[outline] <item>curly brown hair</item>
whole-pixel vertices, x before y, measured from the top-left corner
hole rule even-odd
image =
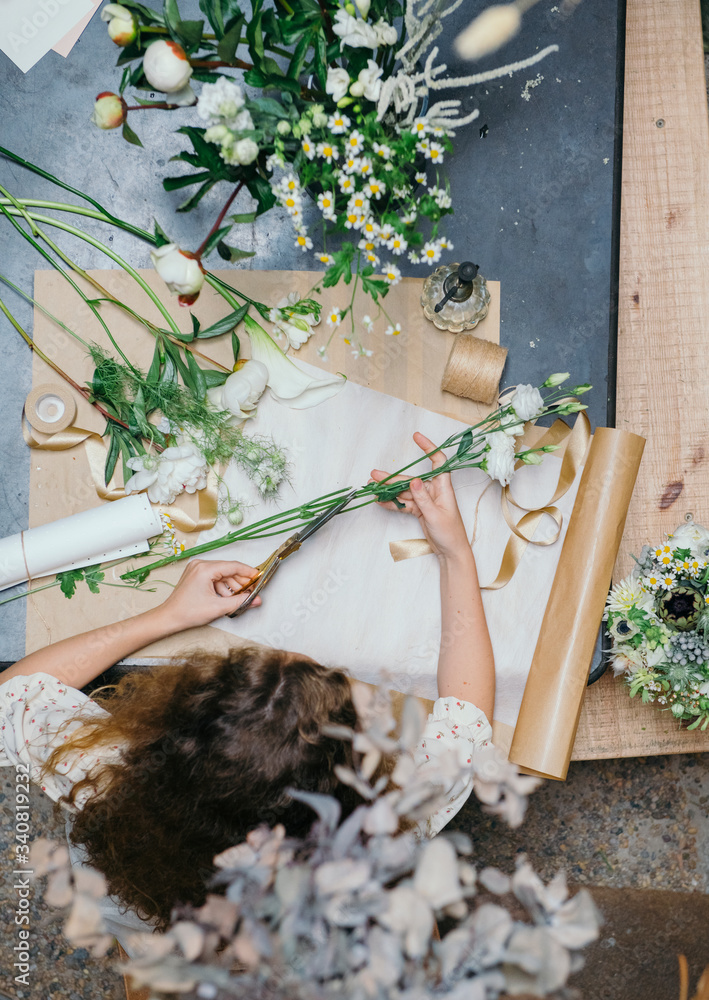
[[[262,823],[283,823],[289,836],[305,836],[316,817],[307,806],[288,797],[287,787],[334,795],[341,801],[344,816],[355,808],[358,796],[336,779],[335,765],[352,763],[352,744],[322,732],[329,723],[355,728],[357,719],[346,674],[281,651],[241,647],[224,657],[204,654],[124,677],[110,698],[95,698],[110,714],[89,719],[53,752],[46,767],[54,771],[67,756],[102,746],[119,746],[120,760],[106,763],[77,784],[61,802],[73,805],[83,789],[93,794],[74,817],[70,841],[85,848],[88,862],[106,876],[109,891],[144,918],[155,919],[162,930],[167,926],[171,911],[178,904],[202,905],[216,853],[244,840],[248,832]]]

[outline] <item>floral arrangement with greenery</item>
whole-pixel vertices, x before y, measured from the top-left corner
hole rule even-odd
[[[199,0],[205,20],[182,20],[177,0],[164,0],[161,11],[132,0],[102,8],[111,39],[122,48],[117,64],[124,67],[117,93],[104,92],[97,97],[92,120],[104,130],[122,126],[125,139],[142,144],[127,117],[146,110],[176,112],[195,104],[197,123],[179,127],[191,146],[172,157],[190,166],[193,171],[164,179],[166,190],[197,188],[177,209],[187,213],[221,181],[232,189],[210,232],[196,249],[180,251],[174,244],[154,264],[170,283],[179,271],[182,300],[194,300],[202,284],[201,262],[214,250],[230,262],[254,254],[227,242],[234,229],[281,205],[292,221],[294,245],[326,268],[322,283],[325,288],[354,279],[353,296],[359,286],[375,300],[401,279],[401,259],[434,265],[452,245],[438,230],[443,219],[453,211],[451,192],[440,168],[452,151],[456,131],[479,117],[478,108],[465,113],[459,99],[437,99],[442,90],[486,82],[531,66],[558,48],[553,44],[519,62],[465,77],[448,77],[434,43],[462,0],[302,0],[252,1],[249,15],[233,0]],[[459,38],[458,52],[475,59],[497,48],[518,31],[522,13],[536,0],[519,0],[484,10]],[[136,97],[132,106],[123,98],[128,88],[163,92],[164,101]],[[256,204],[247,211],[229,214],[236,197],[245,189]],[[198,97],[191,87],[196,80],[202,85]]]
[[[546,887],[523,856],[512,874],[472,864],[473,841],[461,832],[445,832],[431,840],[420,839],[415,832],[445,800],[442,791],[456,781],[470,781],[484,809],[515,828],[522,823],[528,797],[540,780],[520,774],[493,745],[477,749],[465,764],[454,754],[438,756],[421,769],[413,759],[423,723],[419,702],[406,700],[397,734],[387,693],[374,691],[365,705],[358,705],[362,731],[333,728],[333,734],[353,741],[359,764],[339,771],[340,780],[356,788],[363,803],[342,823],[337,799],[293,789],[290,795],[313,808],[314,827],[304,841],[287,838],[283,826],[261,827],[215,858],[217,872],[203,907],[180,909],[165,933],[137,933],[131,937],[132,959],[122,968],[152,994],[218,1000],[234,996],[280,1000],[322,1000],[339,997],[403,1000],[423,996],[441,1000],[493,1000],[504,995],[555,996],[582,962],[581,950],[597,938],[600,916],[587,889],[570,897],[562,871]],[[48,875],[44,901],[69,910],[63,933],[76,945],[103,956],[114,942],[102,923],[100,903],[107,887],[97,871],[69,868],[67,848],[44,840],[33,843],[29,861],[36,877]],[[376,777],[379,762],[393,758],[392,776]],[[440,940],[434,931],[440,920]]]
[[[606,610],[607,630],[612,642],[611,660],[615,674],[623,676],[631,698],[640,695],[643,703],[653,704],[680,720],[688,723],[687,730],[709,728],[709,530],[691,522],[682,525],[662,543],[654,547],[645,546],[631,574],[614,587],[609,596]]]

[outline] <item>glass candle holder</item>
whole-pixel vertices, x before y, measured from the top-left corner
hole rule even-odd
[[[425,315],[438,329],[457,333],[474,328],[489,312],[490,294],[485,278],[477,272],[477,266],[468,262],[440,266],[425,281],[420,300]]]

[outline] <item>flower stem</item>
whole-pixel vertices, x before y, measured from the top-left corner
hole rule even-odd
[[[126,105],[125,111],[157,110],[176,110],[184,106],[177,104],[172,104],[165,102],[154,102],[156,103],[142,104],[131,106]]]
[[[242,179],[236,186],[230,195],[211,229],[198,249],[194,253],[195,259],[200,260],[212,236],[219,228],[226,214],[234,200],[241,190],[244,184]]]

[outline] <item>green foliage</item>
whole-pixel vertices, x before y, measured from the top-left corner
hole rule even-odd
[[[100,565],[96,565],[79,569],[65,571],[56,575],[56,579],[60,582],[60,588],[65,597],[69,599],[73,597],[76,591],[77,583],[84,581],[87,585],[91,593],[99,594],[99,584],[105,579],[105,574],[101,569]]]

